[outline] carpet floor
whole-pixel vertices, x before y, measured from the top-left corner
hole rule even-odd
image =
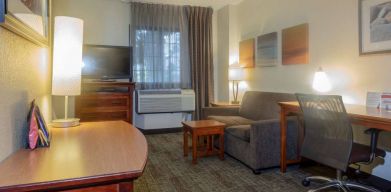
[[[251,170],[238,161],[226,155],[224,161],[219,160],[217,156],[198,158],[198,165],[192,165],[191,160],[191,154],[187,157],[183,157],[182,147],[183,143],[182,133],[171,133],[167,134],[146,135],[148,143],[149,157],[144,173],[139,179],[135,181],[134,187],[136,192],[217,192],[221,191],[226,192],[250,192],[254,191],[267,192],[300,192],[309,190],[301,185],[301,180],[310,174],[307,170],[299,168],[298,166],[289,167],[287,173],[284,174],[280,173],[278,168],[266,170],[259,175],[254,175]]]

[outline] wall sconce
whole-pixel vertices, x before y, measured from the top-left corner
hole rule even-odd
[[[233,104],[239,104],[240,102],[238,100],[239,82],[242,81],[246,80],[245,77],[245,73],[243,68],[230,68],[229,71],[229,81],[232,81],[232,91],[234,100],[230,102]]]
[[[83,21],[79,19],[70,17],[59,16],[55,18],[54,34],[53,55],[52,95],[65,96],[65,115],[64,119],[57,119],[52,121],[53,127],[70,127],[79,125],[79,119],[75,118],[68,118],[68,96],[80,95],[81,91],[81,74],[83,39]]]
[[[332,87],[330,82],[328,78],[326,73],[323,71],[321,67],[320,67],[316,73],[315,73],[312,86],[313,89],[319,92],[323,92],[322,93],[330,91]]]

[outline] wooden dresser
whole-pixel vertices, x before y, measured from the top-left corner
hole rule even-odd
[[[52,139],[50,148],[38,148],[34,150],[22,149],[13,154],[0,163],[0,191],[52,191],[85,192],[89,191],[100,192],[129,192],[133,191],[133,181],[142,175],[147,159],[147,143],[143,134],[136,128],[130,124],[123,121],[109,121],[107,122],[83,122],[80,126],[68,128],[51,128]]]
[[[134,83],[128,82],[91,82],[87,83],[82,83],[82,94],[76,97],[76,105],[75,109],[76,117],[80,118],[81,122],[97,121],[116,120],[123,120],[132,123],[133,99]]]

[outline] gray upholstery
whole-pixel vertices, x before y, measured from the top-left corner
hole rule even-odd
[[[239,116],[239,107],[206,107],[202,109],[202,119],[206,119],[210,116]]]
[[[225,131],[226,134],[229,134],[242,140],[248,142],[250,141],[250,131],[251,125],[235,125],[226,128]]]
[[[286,101],[296,101],[296,95],[284,93],[258,92],[256,91],[247,91],[244,96],[240,107],[212,107],[204,108],[203,113],[204,119],[212,119],[223,122],[227,124],[225,131],[225,152],[244,163],[252,169],[256,170],[278,166],[280,161],[280,131],[279,112],[280,108],[277,102]],[[299,122],[296,117],[288,117],[287,142],[287,157],[294,160],[297,156],[297,147]]]
[[[271,119],[278,118],[280,109],[277,102],[286,101],[296,101],[296,98],[294,94],[282,93],[265,92],[251,91],[247,91],[244,96],[239,110],[239,115],[246,118],[254,120]]]
[[[208,119],[215,120],[226,124],[226,128],[227,127],[238,125],[248,125],[254,122],[253,120],[247,119],[240,116],[208,116],[207,120]]]

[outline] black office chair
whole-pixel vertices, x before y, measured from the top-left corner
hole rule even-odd
[[[378,192],[378,190],[367,186],[342,180],[342,173],[346,171],[349,165],[363,162],[368,164],[373,160],[375,156],[384,157],[386,152],[376,148],[377,137],[379,132],[371,129],[372,136],[371,147],[359,144],[353,142],[353,135],[350,120],[344,106],[341,96],[323,95],[296,94],[298,100],[303,114],[305,129],[305,134],[301,152],[301,156],[313,160],[317,162],[337,169],[337,179],[332,179],[319,176],[313,176],[305,178],[301,184],[308,187],[311,181],[327,181],[325,184],[316,189],[308,190],[312,192],[330,188],[337,188],[347,192],[351,189],[356,189],[373,192]]]

